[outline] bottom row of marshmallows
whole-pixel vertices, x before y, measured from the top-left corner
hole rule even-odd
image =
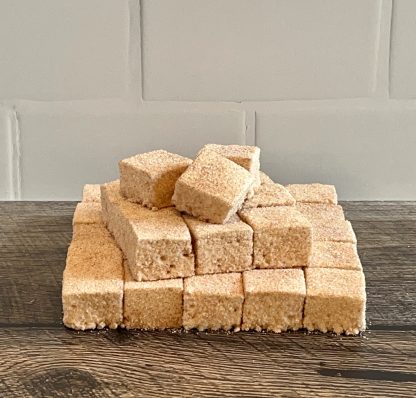
[[[171,279],[147,282],[138,282],[133,279],[123,255],[103,224],[82,225],[74,234],[68,253],[67,264],[64,274],[62,294],[65,326],[80,330],[106,327],[114,328],[121,326],[130,329],[162,329],[179,328],[205,330],[266,330],[276,332],[305,328],[310,331],[316,330],[324,332],[331,331],[336,333],[357,334],[365,329],[365,315],[366,299],[364,275],[362,270],[351,270],[328,268],[289,268],[253,270],[243,272],[193,276],[182,279]]]

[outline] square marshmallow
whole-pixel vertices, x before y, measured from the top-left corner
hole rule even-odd
[[[254,264],[256,268],[278,268],[308,266],[312,248],[312,229],[311,225],[306,218],[292,207],[288,206],[277,207],[246,209],[239,212],[241,218],[253,228],[254,234]]]
[[[254,195],[246,199],[243,205],[243,209],[263,207],[286,206],[292,206],[296,203],[294,199],[289,192],[285,187],[279,184],[275,183],[265,183],[254,189]]]
[[[297,202],[308,203],[313,203],[330,204],[337,205],[337,194],[334,186],[316,183],[312,184],[293,184],[287,185],[287,188]]]
[[[142,329],[157,329],[178,328],[182,327],[183,295],[183,279],[171,279],[155,281],[145,281],[139,282],[134,280],[129,270],[127,263],[125,263],[124,306],[124,318],[123,323],[127,329],[131,329],[135,328]]]
[[[181,215],[173,208],[167,208],[154,211],[124,199],[120,194],[118,181],[102,185],[103,214],[109,229],[114,236],[116,241],[126,256],[132,276],[137,281],[152,281],[162,279],[172,279],[194,275],[194,256],[192,250],[191,235]]]
[[[255,187],[261,184],[259,172],[260,164],[260,148],[255,146],[231,145],[208,144],[204,146],[203,150],[212,150],[243,167],[251,173],[253,177]]]
[[[159,150],[137,155],[123,160],[119,162],[120,174],[120,183],[121,193],[127,198],[150,208],[161,208],[171,206],[171,200],[176,182],[179,177],[192,162],[192,160],[163,150]]]
[[[362,270],[362,265],[358,255],[356,244],[343,242],[321,241],[314,241],[312,247],[312,255],[309,268],[336,268],[341,269]]]
[[[83,189],[82,201],[85,202],[100,202],[100,184],[86,184]]]
[[[365,279],[362,271],[338,269],[318,268],[305,269],[306,285],[307,290],[304,313],[304,327],[310,331],[317,330],[324,332],[332,331],[336,333],[357,334],[365,329],[366,324],[365,319],[366,296],[365,287]]]
[[[184,279],[184,303],[183,324],[185,329],[189,329],[196,328],[201,331],[209,329],[212,330],[230,330],[232,329],[239,330],[241,325],[242,308],[244,297],[242,283],[242,278],[240,273],[229,273],[225,274],[199,275]]]
[[[68,251],[65,270],[63,276],[62,299],[64,316],[63,321],[66,326],[74,329],[81,330],[107,327],[116,328],[122,321],[123,285],[123,274],[122,253],[102,223],[94,225],[80,225],[78,234],[74,236]]]
[[[258,331],[267,330],[280,333],[289,329],[296,330],[302,327],[303,308],[306,291],[303,270],[298,268],[294,269],[283,269],[255,270],[244,272],[243,276],[243,280],[245,295],[245,299],[243,307],[243,320],[242,329],[247,330],[254,329]]]
[[[252,186],[253,180],[252,176],[248,171],[222,156],[213,151],[207,150],[201,150],[196,159],[180,177],[177,181],[172,201],[178,210],[185,212],[195,217],[207,222],[222,224],[228,221],[241,207],[243,202]]]
[[[191,232],[195,254],[195,270],[196,274],[207,274],[233,272],[239,272],[253,268],[252,254],[253,252],[253,231],[250,226],[241,221],[236,214],[226,224],[212,224],[201,221],[190,216],[185,216],[184,218]]]

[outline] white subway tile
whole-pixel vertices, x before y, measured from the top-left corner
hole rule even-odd
[[[416,36],[416,1],[412,0],[401,0],[393,2],[392,36],[391,43],[391,69],[390,74],[391,80],[390,84],[391,96],[395,98],[416,98],[416,51],[414,43]]]
[[[359,97],[371,96],[374,92],[377,67],[378,38],[380,34],[381,0],[291,0],[264,0],[260,1],[244,0],[142,0],[143,87],[145,100],[163,100],[228,101]]]
[[[0,45],[1,51],[0,98],[5,99],[19,98],[41,100],[64,100],[115,97],[121,97],[125,95],[129,78],[128,62],[129,24],[128,0],[75,0],[67,1],[45,0],[1,0],[0,5]]]
[[[416,198],[416,186],[415,182],[416,170],[415,154],[416,150],[416,105],[405,108],[387,103],[386,106],[348,107],[344,105],[323,107],[301,104],[290,109],[270,112],[259,112],[256,117],[256,131],[257,143],[262,149],[262,168],[277,181],[285,184],[290,183],[318,182],[335,184],[341,199],[356,200],[408,200]]]
[[[244,113],[236,111],[222,112],[183,112],[139,113],[117,113],[89,114],[60,112],[55,114],[31,112],[20,114],[21,143],[22,147],[22,198],[28,200],[54,200],[79,199],[83,183],[101,183],[118,178],[118,161],[134,154],[161,148],[187,156],[194,156],[197,150],[203,145],[210,142],[229,143],[245,143]]]

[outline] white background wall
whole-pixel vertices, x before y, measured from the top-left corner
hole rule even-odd
[[[83,183],[107,181],[117,176],[117,160],[136,153],[162,147],[191,157],[201,145],[208,142],[258,144],[262,150],[262,168],[280,183],[317,181],[335,184],[342,199],[416,199],[416,0],[70,0],[0,0],[0,199],[79,199]]]

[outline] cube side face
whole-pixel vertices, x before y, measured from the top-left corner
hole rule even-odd
[[[331,331],[337,334],[343,333],[357,335],[360,331],[364,331],[366,326],[365,317],[365,300],[348,296],[340,297],[335,297],[318,295],[314,296],[307,294],[305,305],[303,326],[310,331],[317,330],[325,333]]]
[[[177,182],[172,200],[178,210],[185,212],[201,220],[221,224],[225,222],[231,215],[232,207],[218,198],[208,194],[193,187],[184,182],[179,179]]]
[[[312,237],[311,226],[300,227],[290,228],[277,228],[266,230],[254,231],[254,264],[256,268],[279,268],[308,266],[312,249]]]
[[[316,184],[289,184],[287,187],[288,189],[295,198],[297,202],[306,203],[324,204],[337,205],[337,194],[334,185]]]
[[[243,209],[257,208],[262,207],[289,206],[293,206],[295,203],[295,201],[288,191],[284,187],[277,184],[272,183],[270,184],[264,184],[255,189],[254,194],[251,198],[246,199],[243,205]]]
[[[160,208],[172,206],[172,197],[175,189],[175,185],[178,179],[188,167],[187,165],[179,165],[174,168],[168,170],[155,179],[152,192],[151,199],[154,208],[155,207]]]
[[[336,220],[331,223],[333,224],[319,225],[313,225],[313,240],[323,242],[327,241],[331,242],[350,243],[355,244],[357,243],[357,239],[351,225],[350,221],[340,220]]]
[[[119,204],[113,203],[109,201],[105,193],[102,197],[103,199],[103,214],[105,214],[104,218],[108,229],[112,234],[117,244],[122,250],[124,254],[128,259],[129,265],[133,266],[135,261],[135,257],[137,242],[137,237],[134,232],[132,225],[124,216],[120,207]]]
[[[154,195],[154,182],[148,172],[146,172],[130,165],[122,161],[120,164],[120,190],[123,196],[133,201],[152,208],[153,204],[152,202]]]
[[[113,329],[117,328],[122,322],[122,313],[123,293],[121,288],[119,292],[103,292],[72,294],[63,294],[62,298],[64,315],[63,320],[65,326],[77,330],[82,330],[100,328],[107,326]]]
[[[201,331],[206,330],[228,330],[240,328],[241,322],[243,299],[243,295],[213,295],[197,293],[193,294],[188,294],[185,290],[184,300],[183,327],[188,330],[195,328]]]
[[[255,330],[259,331],[264,330],[272,331],[278,333],[288,330],[297,330],[303,326],[303,309],[305,296],[302,294],[297,294],[280,292],[276,290],[276,292],[246,292],[243,310],[243,319],[242,330]]]
[[[82,201],[85,202],[95,202],[99,203],[101,200],[100,184],[85,184],[83,190]]]
[[[196,274],[208,274],[245,271],[253,268],[252,253],[253,249],[252,232],[248,231],[243,233],[231,233],[226,236],[196,239],[195,243],[196,259]]]
[[[324,242],[314,241],[311,259],[309,266],[311,268],[333,268],[353,270],[362,270],[362,265],[358,255],[356,245],[352,243],[337,242],[325,241]]]
[[[195,272],[194,256],[192,252],[191,240],[178,240],[174,241],[168,240],[142,240],[139,236],[135,250],[135,259],[133,264],[129,263],[132,276],[139,281],[153,281],[161,279],[169,279],[193,276]]]
[[[80,224],[92,224],[103,223],[102,212],[102,208],[100,202],[79,202],[76,207],[73,219],[73,225]]]
[[[174,288],[142,289],[139,286],[125,289],[124,296],[124,318],[123,322],[127,329],[132,329],[136,328],[143,329],[159,329],[178,328],[182,327],[182,304],[183,300],[182,296],[183,290]],[[140,285],[139,281],[137,284]]]

